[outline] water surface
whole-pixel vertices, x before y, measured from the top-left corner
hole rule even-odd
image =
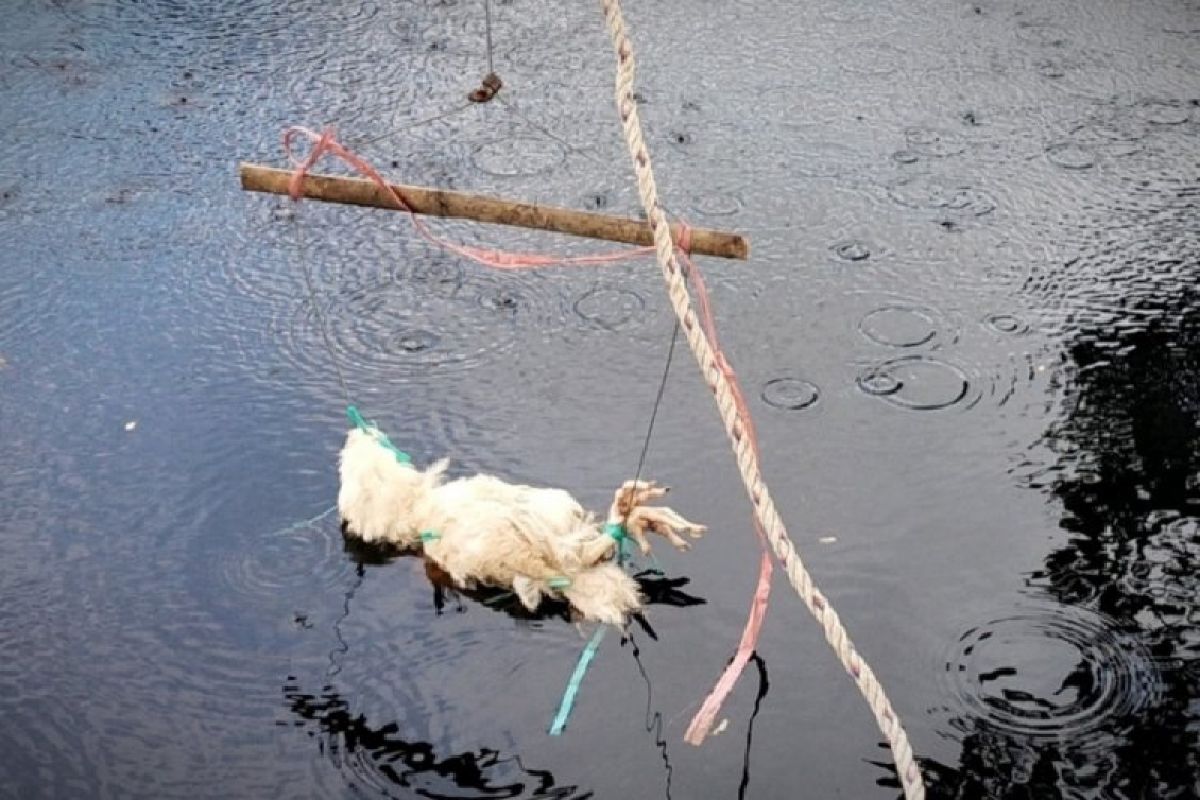
[[[598,7],[519,0],[493,2],[495,64],[506,85],[495,103],[464,105],[487,66],[480,2],[143,2],[42,0],[10,4],[0,42],[0,415],[0,794],[15,797],[897,797],[897,784],[869,712],[800,604],[780,580],[757,658],[726,707],[727,728],[698,750],[681,742],[688,719],[736,643],[757,571],[751,517],[711,400],[687,354],[674,361],[646,470],[674,487],[673,503],[712,531],[688,556],[658,550],[671,583],[658,586],[646,629],[605,640],[565,736],[545,732],[583,641],[570,623],[435,589],[420,562],[347,549],[332,513],[345,398],[333,365],[341,365],[351,397],[419,462],[449,455],[453,468],[566,487],[596,509],[635,468],[671,331],[671,312],[652,262],[497,275],[430,247],[399,215],[242,194],[234,173],[239,159],[282,165],[282,128],[327,124],[395,179],[636,215],[637,196],[611,100],[612,60]],[[751,262],[704,261],[723,336],[758,423],[767,478],[800,551],[904,718],[934,797],[1200,797],[1200,359],[1200,5],[1193,1],[690,3],[627,8],[640,59],[639,99],[665,205],[691,223],[741,230],[753,239]],[[458,222],[436,227],[456,240],[541,252],[592,253],[599,245]]]

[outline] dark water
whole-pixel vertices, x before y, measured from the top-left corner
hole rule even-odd
[[[237,160],[278,162],[284,125],[337,123],[343,138],[400,179],[633,214],[638,203],[611,102],[611,55],[596,6],[516,0],[492,4],[501,100],[411,128],[458,105],[486,68],[479,2],[30,0],[5,3],[0,54],[0,795],[15,797],[896,797],[888,756],[866,708],[802,607],[780,581],[759,656],[727,706],[728,728],[699,750],[681,742],[690,714],[729,656],[745,615],[757,563],[748,510],[711,402],[688,358],[676,360],[647,466],[685,513],[712,526],[692,554],[658,553],[671,579],[632,642],[606,639],[565,736],[545,732],[583,640],[570,624],[434,590],[417,559],[376,559],[344,549],[331,506],[344,402],[317,324],[320,310],[356,401],[420,461],[449,454],[457,468],[564,486],[595,508],[633,471],[670,332],[670,310],[651,262],[511,275],[488,273],[424,245],[398,215],[284,202],[238,189]],[[749,232],[753,261],[705,263],[726,346],[753,400],[768,478],[803,555],[902,713],[936,798],[1184,798],[1200,796],[1200,5],[1193,0],[1072,2],[630,3],[644,116],[665,202],[687,220]],[[463,224],[438,226],[458,240],[551,252],[594,252],[595,244]],[[301,264],[313,269],[320,309],[305,296]]]

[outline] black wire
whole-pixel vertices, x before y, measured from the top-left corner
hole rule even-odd
[[[656,420],[666,388],[680,329],[679,320],[675,319],[666,359],[643,444],[634,478],[635,482],[639,479],[643,469],[650,445]]]
[[[484,0],[485,20],[487,51],[488,70],[489,74],[494,74],[492,31],[490,5],[490,0]]]

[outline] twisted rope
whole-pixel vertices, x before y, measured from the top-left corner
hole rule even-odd
[[[925,796],[924,784],[903,726],[873,671],[855,649],[835,610],[814,584],[791,541],[761,475],[749,420],[738,413],[738,392],[730,379],[732,370],[718,358],[690,302],[684,274],[676,252],[665,213],[661,207],[633,93],[635,68],[633,50],[626,31],[619,0],[600,0],[617,60],[615,88],[616,103],[637,179],[639,193],[653,233],[656,256],[667,286],[669,297],[689,345],[714,396],[759,523],[791,584],[823,629],[825,637],[867,701],[891,749],[907,800],[919,800]]]

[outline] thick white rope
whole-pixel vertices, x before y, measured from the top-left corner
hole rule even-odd
[[[867,701],[889,745],[907,800],[919,800],[925,796],[924,784],[904,728],[873,671],[855,649],[835,610],[813,583],[787,533],[782,520],[764,483],[749,435],[739,417],[731,386],[717,359],[693,309],[665,213],[660,206],[649,154],[645,145],[633,88],[635,68],[632,45],[627,35],[619,0],[600,0],[617,59],[616,102],[637,179],[640,196],[654,235],[656,254],[672,304],[691,349],[714,396],[757,518],[790,582],[823,629],[825,637]]]

